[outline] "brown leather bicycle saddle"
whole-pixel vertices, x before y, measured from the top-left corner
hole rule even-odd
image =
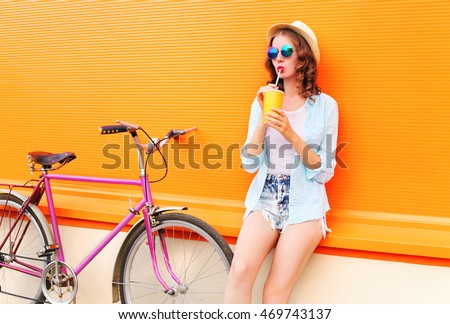
[[[50,166],[55,164],[56,163],[65,164],[71,161],[76,158],[75,154],[71,152],[67,152],[55,154],[47,152],[37,151],[33,152],[30,152],[28,156],[30,162],[32,162],[43,165],[44,166]]]

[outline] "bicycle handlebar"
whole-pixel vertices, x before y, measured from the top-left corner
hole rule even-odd
[[[185,135],[186,134],[197,129],[197,127],[193,127],[183,130],[173,130],[173,129],[168,132],[162,140],[158,143],[157,147],[160,149],[171,139],[177,137],[181,135]],[[154,144],[156,144],[152,142],[147,145],[147,150],[148,152],[152,152],[155,147]]]
[[[185,130],[173,130],[174,138],[175,136],[184,135],[188,133],[197,129],[197,127],[193,127]]]
[[[99,127],[100,134],[104,135],[108,134],[112,134],[124,132],[132,132],[138,130],[143,130],[140,126],[126,122],[118,120],[115,121],[119,124],[117,125],[108,125]],[[187,129],[181,130],[175,130],[173,129],[168,132],[165,136],[158,144],[158,148],[162,148],[166,143],[170,139],[186,134],[197,129],[197,127],[192,127]],[[150,143],[147,147],[147,151],[152,151],[155,143]]]
[[[113,134],[117,133],[134,131],[143,129],[140,126],[133,124],[117,120],[118,125],[110,125],[100,126],[99,129],[100,134],[104,135],[109,134]],[[183,130],[172,130],[167,133],[166,136],[170,138],[175,137],[186,134],[197,129],[197,127],[193,127]]]

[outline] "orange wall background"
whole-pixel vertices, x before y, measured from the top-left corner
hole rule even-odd
[[[157,193],[176,193],[208,199],[217,198],[242,202],[252,177],[240,168],[238,149],[233,149],[231,155],[208,161],[222,163],[218,169],[207,169],[201,151],[215,143],[224,150],[242,144],[245,138],[250,105],[257,90],[268,78],[263,66],[266,53],[265,32],[272,23],[302,20],[315,29],[321,51],[319,86],[338,101],[340,110],[339,142],[349,144],[339,153],[347,168],[337,167],[335,178],[327,185],[332,209],[450,217],[450,153],[448,80],[450,75],[450,3],[443,1],[269,1],[212,2],[205,1],[175,2],[23,2],[2,2],[0,9],[0,179],[26,180],[30,177],[26,163],[27,152],[35,150],[55,152],[74,151],[78,158],[62,169],[65,173],[125,178],[137,176],[133,161],[114,170],[105,170],[101,164],[114,162],[103,155],[104,146],[113,143],[123,144],[123,135],[100,136],[96,127],[121,119],[139,124],[154,137],[160,137],[171,128],[199,127],[194,139],[201,147],[192,157],[202,167],[178,169],[171,162],[166,180],[151,187]],[[150,172],[152,180],[164,174],[161,169]],[[187,163],[189,156],[183,151],[181,162]]]

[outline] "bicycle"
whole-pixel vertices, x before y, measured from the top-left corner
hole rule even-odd
[[[169,207],[161,208],[154,204],[147,173],[148,157],[155,152],[159,152],[167,164],[160,150],[169,140],[188,133],[196,128],[184,130],[171,130],[160,140],[154,140],[138,125],[117,121],[118,125],[99,126],[101,134],[130,133],[135,144],[140,173],[138,180],[79,176],[51,173],[66,165],[77,156],[71,152],[53,154],[46,152],[29,152],[30,172],[41,171],[40,180],[33,179],[22,185],[3,183],[4,189],[0,189],[0,303],[75,303],[78,289],[78,275],[129,222],[142,213],[141,217],[129,230],[117,256],[112,280],[113,302],[132,303],[221,303],[226,279],[234,253],[222,236],[211,226],[199,218],[184,213],[185,207]],[[101,183],[111,185],[127,185],[141,187],[143,198],[132,207],[131,198],[129,212],[117,226],[74,268],[66,262],[52,195],[51,180],[74,181],[88,183]],[[47,199],[50,221],[48,222],[38,205],[45,192]],[[137,131],[141,131],[150,139],[146,151],[139,139]],[[28,197],[18,192],[19,188],[32,191]]]

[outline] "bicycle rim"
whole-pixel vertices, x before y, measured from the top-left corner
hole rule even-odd
[[[155,244],[156,257],[161,275],[165,282],[176,291],[174,295],[167,294],[154,273],[144,224],[128,242],[121,268],[120,285],[121,299],[122,303],[148,304],[179,303],[197,304],[196,303],[210,304],[223,302],[225,286],[233,254],[225,240],[209,225],[195,217],[184,214],[167,214],[159,217],[159,223],[153,230],[153,240]],[[168,256],[172,270],[181,281],[181,285],[177,284],[167,270],[164,261],[159,234],[162,230],[168,251]]]
[[[22,204],[22,200],[12,195],[8,197],[8,194],[0,194],[0,243],[6,239],[4,246],[0,249],[0,261],[9,265],[24,269],[34,268],[41,271],[48,263],[48,257],[38,259],[36,252],[44,246],[48,244],[48,239],[39,220],[31,209],[27,208],[19,223],[14,227],[8,236],[12,225],[17,218],[17,212]],[[7,304],[34,303],[42,303],[45,299],[42,294],[41,285],[41,278],[26,274],[0,265],[0,304]],[[18,248],[15,254],[11,254],[12,248]]]

